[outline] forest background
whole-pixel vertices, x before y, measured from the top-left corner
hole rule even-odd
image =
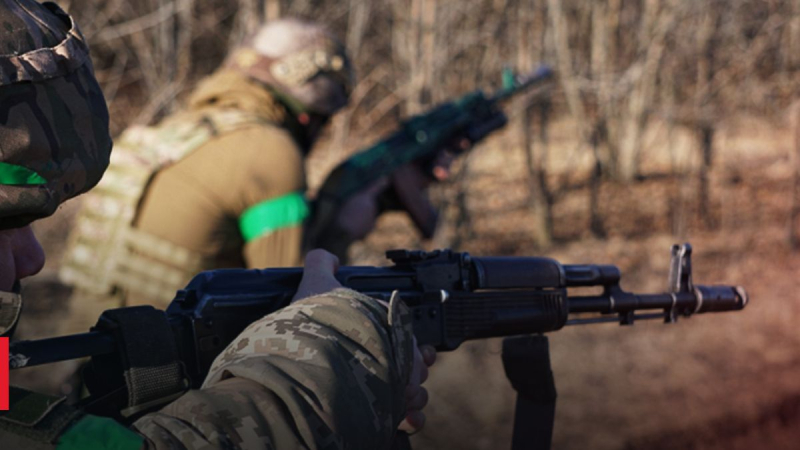
[[[359,79],[348,108],[338,114],[314,151],[308,168],[312,190],[338,161],[379,139],[403,118],[475,89],[497,89],[504,67],[526,72],[542,62],[553,66],[558,75],[550,95],[522,98],[507,104],[511,125],[458,161],[453,179],[431,191],[443,217],[434,240],[422,241],[403,214],[385,214],[372,236],[352,249],[354,264],[383,264],[382,252],[388,248],[449,247],[479,255],[547,255],[566,263],[611,263],[622,268],[625,288],[653,292],[666,289],[670,244],[689,240],[695,248],[695,283],[745,285],[754,300],[745,311],[690,319],[671,326],[643,322],[632,328],[604,325],[563,330],[550,336],[553,364],[559,396],[553,448],[793,448],[800,437],[800,384],[799,281],[800,189],[800,0],[458,0],[238,0],[71,0],[58,3],[76,17],[91,46],[97,74],[109,103],[114,136],[133,123],[153,123],[176,108],[198,80],[212,72],[234,45],[266,19],[295,16],[325,24],[348,46]],[[509,449],[514,396],[500,365],[500,341],[468,344],[437,362],[428,386],[431,396],[428,427],[412,441],[416,448]],[[77,201],[36,227],[51,257],[43,274],[26,288],[29,306],[20,332],[27,337],[45,336],[48,317],[67,305],[56,301],[58,256]]]

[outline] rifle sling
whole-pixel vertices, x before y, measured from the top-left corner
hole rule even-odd
[[[512,437],[512,450],[547,450],[551,448],[557,393],[550,362],[548,337],[536,334],[511,337],[505,338],[503,342],[502,360],[507,377],[518,394],[515,411],[514,426]]]

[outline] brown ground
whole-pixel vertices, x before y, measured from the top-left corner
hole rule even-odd
[[[712,227],[705,226],[697,214],[694,181],[659,176],[630,186],[604,183],[601,194],[601,211],[608,236],[604,239],[593,238],[588,230],[588,192],[580,181],[586,161],[577,150],[568,123],[554,126],[550,163],[553,187],[567,178],[567,168],[577,169],[570,181],[575,187],[559,196],[554,207],[555,245],[541,250],[533,243],[522,153],[501,140],[474,152],[468,205],[472,215],[473,234],[461,247],[475,254],[549,255],[565,263],[612,263],[622,268],[625,289],[654,293],[665,289],[671,243],[690,241],[694,248],[694,281],[699,284],[740,284],[747,288],[752,300],[746,311],[693,317],[668,326],[652,320],[628,328],[610,324],[567,328],[550,335],[552,361],[559,393],[553,448],[638,449],[787,449],[800,447],[800,333],[796,324],[800,319],[800,253],[791,250],[786,242],[792,171],[786,166],[790,142],[787,131],[743,119],[724,128],[716,143],[718,153],[712,178]],[[454,353],[440,355],[427,386],[431,395],[428,426],[412,440],[416,449],[510,449],[514,396],[500,365],[500,340],[469,343]],[[63,294],[53,276],[58,258],[51,258],[42,277],[27,284],[27,312],[20,332],[27,337],[48,335],[47,325],[62,307]],[[353,250],[358,263],[379,263],[382,248],[420,245],[405,218],[394,215],[382,219],[377,233]],[[669,173],[671,160],[681,167],[694,167],[691,144],[683,134],[668,140],[657,126],[645,142],[651,150],[644,157],[646,173]],[[37,227],[52,257],[58,253],[69,209]]]

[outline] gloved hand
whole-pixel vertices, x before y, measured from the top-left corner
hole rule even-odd
[[[421,386],[428,377],[428,368],[436,361],[436,351],[432,346],[426,345],[421,346],[415,345],[414,364],[409,382],[405,389],[405,397],[407,404],[406,417],[397,429],[410,433],[418,432],[425,424],[425,416],[422,410],[428,401],[428,394],[426,389]],[[303,278],[291,303],[316,295],[324,293],[342,286],[334,275],[339,266],[338,258],[332,254],[320,249],[311,250],[306,256]]]

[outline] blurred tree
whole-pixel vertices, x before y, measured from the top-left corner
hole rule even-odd
[[[535,221],[533,225],[534,239],[540,248],[548,248],[552,241],[552,196],[548,187],[546,165],[547,157],[546,120],[547,110],[538,107],[524,96],[515,101],[514,113],[517,123],[518,145],[524,153],[528,175],[529,203]],[[538,8],[535,1],[520,1],[517,6],[516,21],[516,33],[517,71],[523,73],[529,72],[542,57],[544,53],[541,36],[547,32],[540,19],[540,27],[536,26]],[[535,144],[535,114],[538,110],[541,118],[539,125],[541,126],[540,141]]]
[[[800,207],[800,100],[797,100],[791,108],[789,115],[790,123],[793,129],[794,150],[790,152],[790,161],[792,165],[794,173],[792,199],[788,231],[788,240],[791,246],[796,249],[800,247]]]

